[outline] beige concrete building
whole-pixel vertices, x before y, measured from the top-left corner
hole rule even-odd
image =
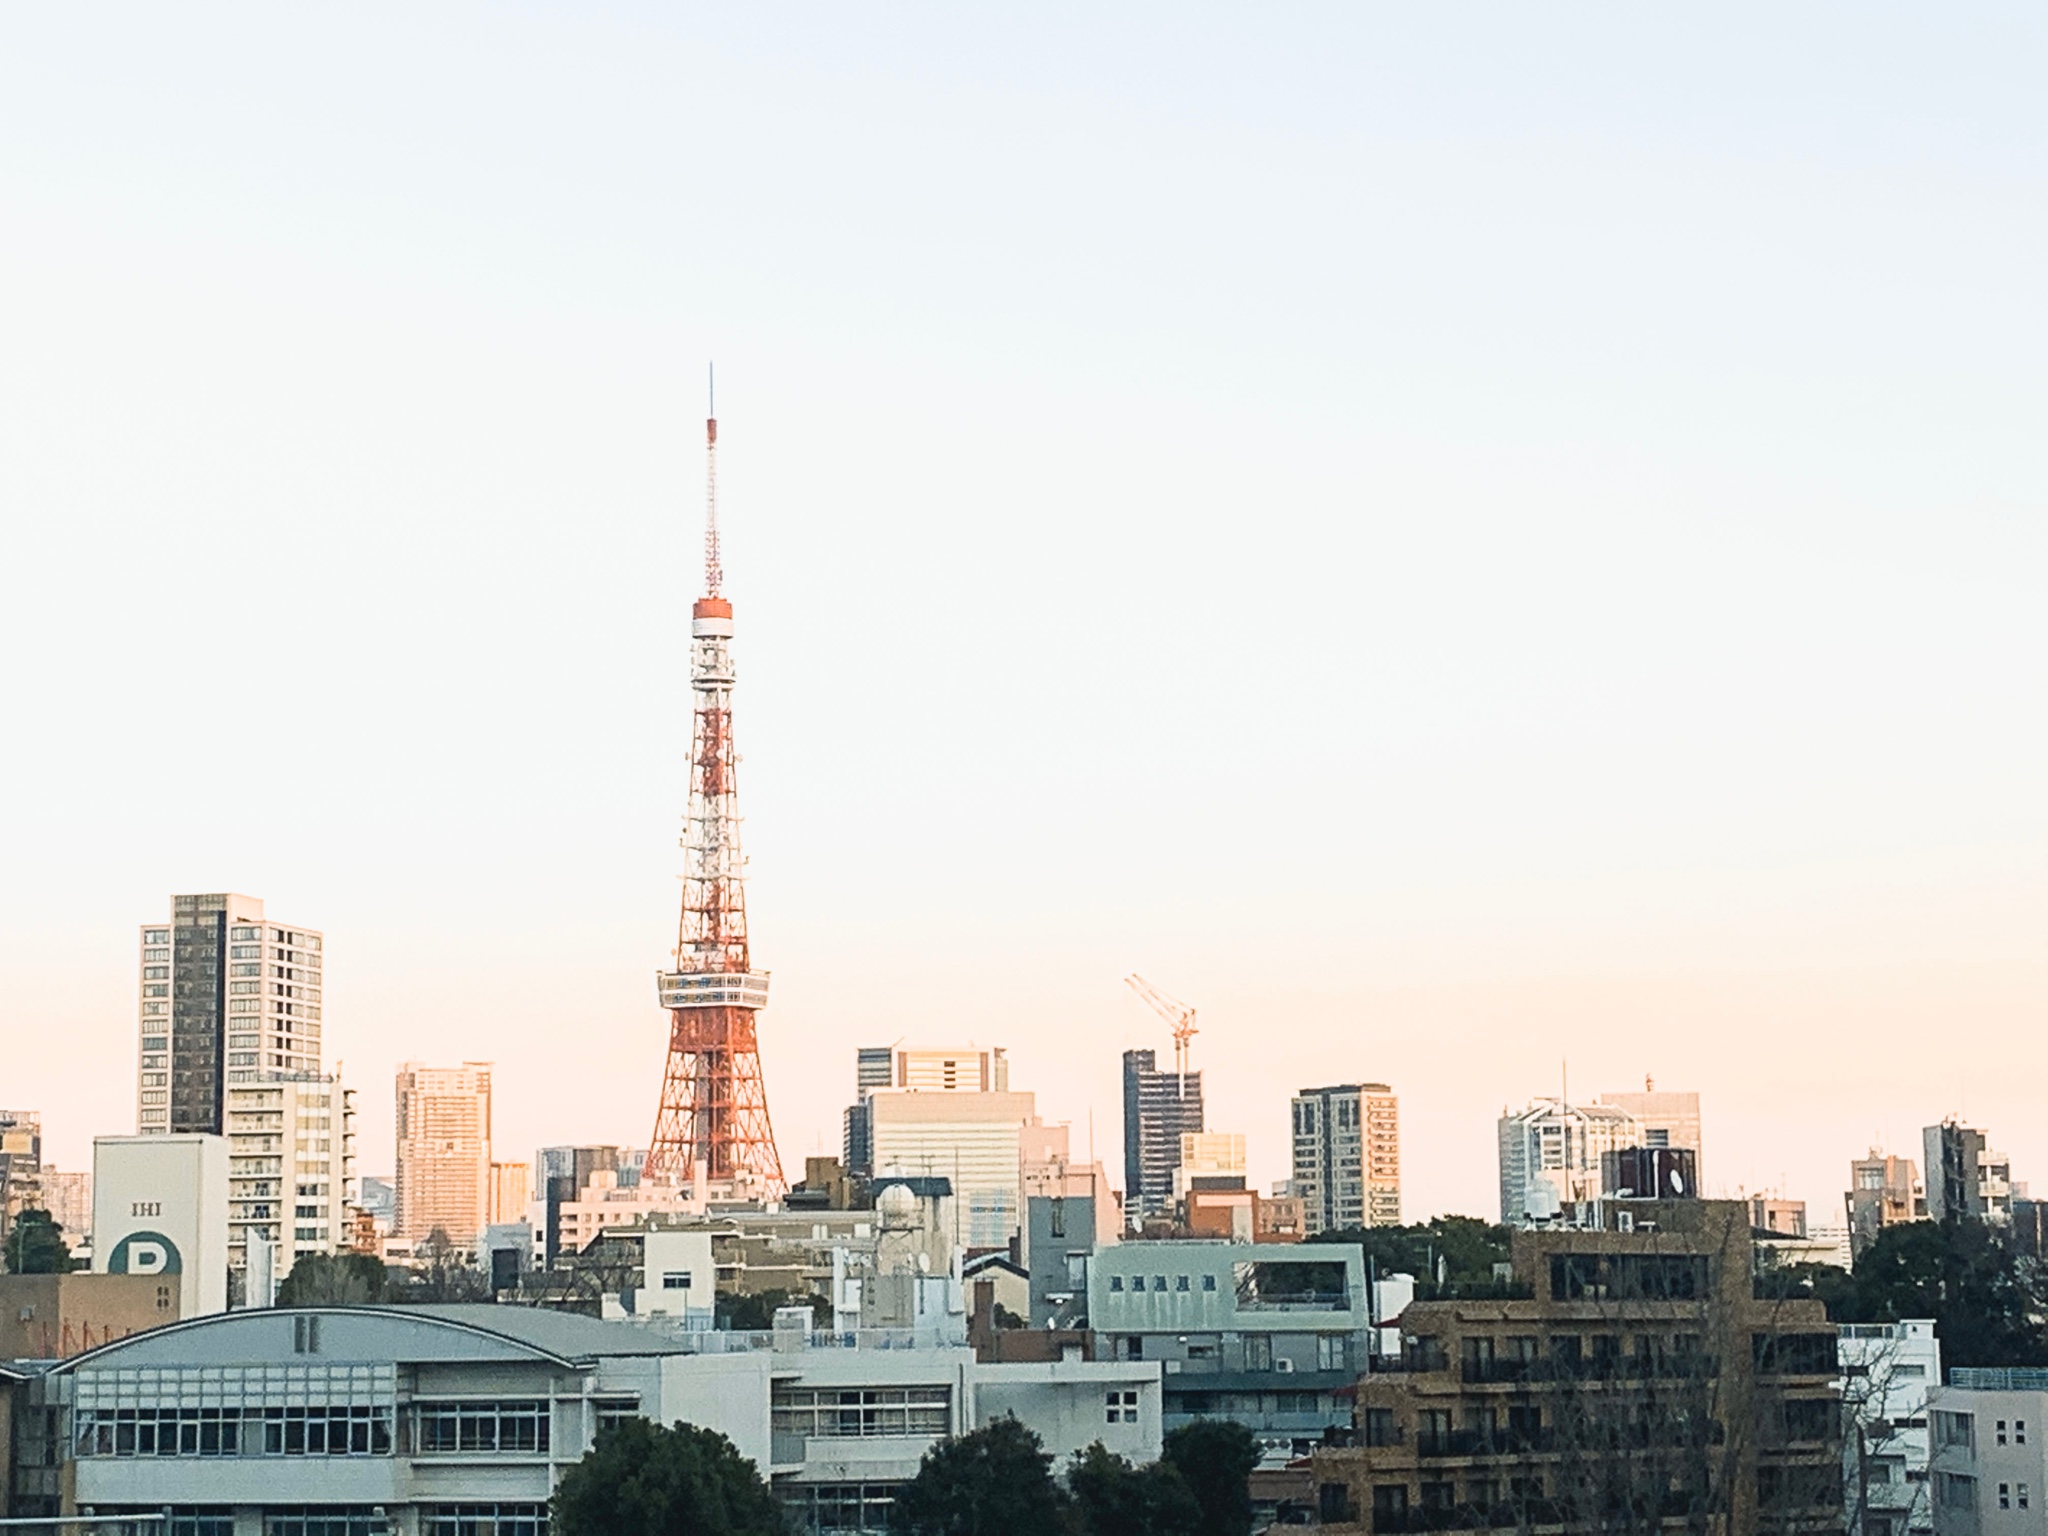
[[[509,1224],[528,1219],[534,1196],[531,1162],[523,1161],[510,1162],[492,1162],[491,1167],[491,1189],[487,1221],[492,1224]]]
[[[62,1359],[180,1318],[180,1297],[176,1275],[74,1273],[0,1277],[0,1360]]]
[[[252,1081],[265,1072],[316,1073],[320,1070],[323,981],[323,936],[317,931],[267,918],[262,900],[232,893],[173,896],[170,923],[145,925],[140,929],[139,992],[138,1130],[143,1134],[188,1133],[224,1134],[225,1089],[230,1083]]]
[[[1850,1184],[1845,1201],[1852,1255],[1859,1257],[1885,1226],[1925,1219],[1928,1213],[1926,1196],[1915,1161],[1890,1155],[1873,1147],[1866,1158],[1852,1160]]]
[[[1387,1084],[1369,1083],[1305,1089],[1294,1097],[1292,1107],[1292,1195],[1302,1200],[1308,1233],[1401,1223],[1401,1182],[1398,1098]]]
[[[1097,1244],[1104,1245],[1117,1241],[1122,1229],[1121,1208],[1101,1161],[1074,1162],[1070,1150],[1070,1127],[1064,1123],[1048,1125],[1035,1119],[1020,1129],[1021,1195],[1026,1204],[1035,1196],[1091,1200]]]
[[[396,1237],[416,1244],[441,1229],[456,1247],[470,1247],[488,1221],[492,1190],[492,1144],[491,1063],[468,1062],[456,1067],[435,1067],[412,1061],[399,1068],[396,1080]]]

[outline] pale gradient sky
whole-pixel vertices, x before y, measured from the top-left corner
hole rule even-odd
[[[1007,1044],[1015,1083],[1118,1165],[1117,1051],[1168,1039],[1117,982],[1133,968],[1200,1006],[1214,1128],[1245,1131],[1260,1179],[1284,1176],[1286,1096],[1305,1083],[1385,1078],[1402,1094],[1409,1213],[1494,1210],[1494,1116],[1571,1073],[1572,1088],[1697,1087],[1705,1095],[1710,1184],[1776,1187],[1835,1210],[1849,1156],[1963,1108],[2048,1186],[2048,808],[2043,420],[2048,420],[2048,22],[2038,5],[1089,7],[190,6],[9,7],[0,39],[0,1103],[42,1108],[59,1162],[82,1167],[92,1133],[133,1129],[134,931],[178,891],[239,889],[330,935],[326,1043],[364,1093],[363,1170],[390,1168],[390,1072],[401,1058],[496,1060],[501,1156],[557,1140],[645,1142],[664,1048],[651,977],[673,939],[687,727],[685,619],[697,586],[703,360],[717,358],[756,958],[776,974],[763,1048],[785,1162],[836,1146],[855,1045],[898,1039]]]

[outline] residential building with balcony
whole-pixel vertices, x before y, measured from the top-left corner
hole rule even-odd
[[[1929,1396],[1942,1382],[1940,1349],[1931,1318],[1887,1324],[1849,1324],[1838,1326],[1839,1387],[1844,1403],[1844,1500],[1849,1536],[1923,1536],[1933,1530],[1930,1472]]]
[[[1926,1178],[1926,1215],[1937,1222],[1951,1217],[2002,1223],[2010,1220],[2013,1196],[2025,1193],[2012,1185],[2009,1158],[1991,1149],[1987,1134],[1951,1118],[1923,1130]]]
[[[1893,1156],[1873,1147],[1866,1158],[1852,1160],[1850,1186],[1844,1198],[1852,1258],[1858,1258],[1885,1226],[1925,1219],[1928,1213],[1925,1190],[1914,1160]]]
[[[1513,1234],[1510,1297],[1412,1302],[1399,1315],[1404,1353],[1396,1367],[1358,1382],[1353,1446],[1316,1451],[1313,1462],[1325,1528],[1386,1533],[1453,1528],[1761,1532],[1841,1530],[1843,1496],[1835,1334],[1819,1301],[1758,1299],[1747,1208],[1739,1202],[1608,1202],[1605,1230],[1529,1229]]]
[[[1243,1422],[1268,1448],[1304,1455],[1329,1429],[1349,1423],[1348,1394],[1365,1367],[1371,1337],[1363,1253],[1352,1245],[1170,1240],[1127,1242],[1097,1250],[1088,1266],[1088,1322],[1097,1335],[1096,1352],[1102,1359],[1159,1361],[1164,1368],[1164,1417],[1168,1429],[1206,1416]]]
[[[2048,1491],[2048,1442],[2042,1433],[2048,1424],[2048,1368],[1954,1368],[1947,1384],[1929,1394],[1930,1492],[1935,1536],[2048,1536],[2048,1506],[2044,1506],[2044,1491]]]

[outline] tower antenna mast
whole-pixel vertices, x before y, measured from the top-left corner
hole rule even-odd
[[[751,966],[745,902],[733,728],[732,604],[723,597],[717,518],[717,425],[714,393],[706,423],[707,463],[704,594],[692,605],[690,683],[694,703],[689,804],[681,846],[685,852],[684,891],[674,970],[657,973],[659,1004],[670,1012],[670,1043],[658,1114],[642,1178],[651,1183],[690,1184],[694,1199],[704,1199],[711,1183],[742,1197],[780,1195],[786,1188],[770,1122],[758,1045],[757,1014],[767,1003],[769,975]]]

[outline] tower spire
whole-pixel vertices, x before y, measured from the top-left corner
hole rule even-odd
[[[717,422],[715,412],[715,363],[708,379],[708,393],[706,480],[705,561],[705,595],[714,598],[721,596],[722,568],[717,517]]]
[[[716,414],[707,418],[706,593],[692,605],[690,684],[694,703],[689,806],[681,845],[685,853],[684,888],[674,970],[657,973],[659,1002],[671,1015],[670,1043],[659,1109],[643,1175],[650,1183],[688,1184],[701,1200],[707,1180],[741,1195],[780,1195],[785,1186],[770,1123],[758,1046],[756,1011],[766,1006],[769,974],[752,969],[746,917],[732,717],[732,605],[723,597],[716,517]]]

